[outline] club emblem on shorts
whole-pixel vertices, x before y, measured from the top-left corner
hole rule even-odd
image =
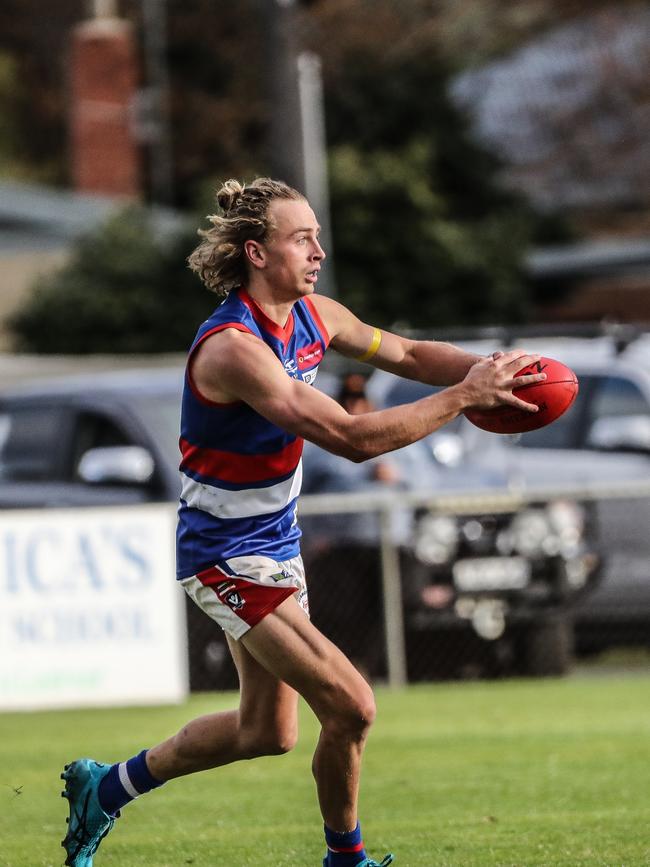
[[[226,601],[232,609],[237,610],[241,609],[245,605],[244,601],[238,592],[234,591],[226,595]]]
[[[217,594],[222,601],[234,610],[239,610],[244,607],[245,601],[236,589],[236,585],[229,581],[218,584],[216,588]]]

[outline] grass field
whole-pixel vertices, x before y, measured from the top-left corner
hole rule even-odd
[[[488,865],[550,865],[628,867],[650,863],[650,676],[637,674],[629,677],[574,677],[566,680],[428,685],[397,692],[378,690],[379,715],[366,754],[361,810],[366,844],[378,861],[389,850],[397,854],[396,867]],[[173,782],[129,806],[95,859],[96,867],[184,867],[253,867],[319,867],[324,850],[310,769],[310,759],[317,728],[307,709],[302,708],[300,745],[289,755],[240,764]],[[74,756],[89,755],[107,762],[125,758],[171,733],[192,716],[232,706],[236,698],[230,694],[196,695],[183,707],[0,715],[0,867],[40,867],[63,864],[62,839],[67,805],[59,796],[61,765]]]

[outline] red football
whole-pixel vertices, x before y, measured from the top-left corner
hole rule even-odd
[[[542,357],[539,361],[520,370],[515,376],[546,372],[547,380],[513,389],[516,396],[539,407],[536,413],[528,412],[509,405],[499,406],[488,410],[472,409],[465,412],[466,417],[475,425],[487,431],[504,434],[522,433],[544,427],[559,418],[573,404],[578,392],[578,381],[574,372],[564,364],[550,358]]]

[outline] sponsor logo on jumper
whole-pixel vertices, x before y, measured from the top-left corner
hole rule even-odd
[[[304,347],[299,348],[296,353],[298,364],[298,368],[301,370],[319,364],[323,357],[323,349],[321,341],[317,341]]]
[[[318,370],[318,366],[302,373],[302,378],[303,382],[307,384],[311,384],[315,381],[317,374]]]
[[[290,377],[294,378],[298,378],[298,368],[296,362],[293,358],[284,360],[284,366],[285,370]]]

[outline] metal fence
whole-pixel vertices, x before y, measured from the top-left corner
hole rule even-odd
[[[596,651],[620,644],[650,645],[650,479],[634,483],[532,488],[494,492],[311,495],[301,498],[299,512],[304,531],[303,543],[312,621],[339,646],[369,679],[399,686],[407,682],[454,678],[562,674],[568,670],[576,654]],[[189,601],[190,684],[193,690],[236,688],[237,678],[222,632]],[[456,545],[448,561],[423,556],[415,539],[424,519],[441,531],[455,527]],[[558,509],[578,508],[584,525],[582,535],[551,527]],[[524,516],[528,516],[528,549],[512,547]],[[394,529],[406,518],[411,525],[407,535]],[[537,532],[537,550],[531,550],[531,539]],[[364,531],[355,532],[361,518]]]

